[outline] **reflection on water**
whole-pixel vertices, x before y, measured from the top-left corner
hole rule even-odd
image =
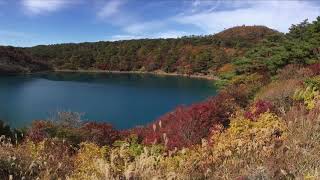
[[[19,127],[27,125],[34,119],[45,119],[53,113],[59,111],[67,111],[86,112],[85,118],[89,120],[102,121],[110,122],[118,128],[127,128],[145,124],[153,120],[177,106],[181,104],[189,104],[203,100],[209,96],[215,95],[215,89],[211,81],[199,79],[192,79],[184,77],[162,76],[158,76],[147,74],[122,74],[100,73],[48,73],[44,74],[40,74],[17,76],[12,76],[0,77],[0,118],[8,121],[12,126]]]

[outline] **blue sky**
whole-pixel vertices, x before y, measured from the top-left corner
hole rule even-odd
[[[283,32],[287,32],[290,25],[298,23],[305,19],[313,20],[320,15],[320,4],[318,1],[280,0],[209,0],[117,0],[0,0],[0,45],[27,46],[32,46],[42,44],[51,44],[73,42],[111,41],[127,39],[152,38],[166,38],[179,37],[187,35],[198,35],[213,34],[227,28],[239,25],[264,25]]]

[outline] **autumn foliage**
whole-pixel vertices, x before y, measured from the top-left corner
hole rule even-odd
[[[80,142],[87,141],[93,142],[99,145],[112,145],[116,140],[120,139],[121,135],[120,136],[120,131],[114,129],[111,124],[105,123],[101,123],[93,122],[81,123],[80,127],[75,127],[71,125],[64,125],[60,122],[40,121],[34,121],[32,125],[27,134],[30,139],[35,142],[40,142],[46,139],[51,138],[57,138],[65,140],[74,145],[78,145]]]
[[[114,57],[111,64],[98,65],[100,68],[140,68],[144,66],[151,69],[165,69],[169,71],[181,70],[190,73],[198,72],[205,73],[218,68],[218,81],[223,82],[216,96],[190,106],[180,106],[146,126],[120,131],[113,128],[109,123],[82,122],[79,113],[66,112],[60,113],[50,121],[35,121],[20,142],[16,141],[15,131],[0,123],[0,152],[0,179],[152,179],[312,179],[320,179],[319,171],[320,163],[320,77],[319,52],[320,18],[310,24],[306,21],[292,26],[288,34],[280,34],[263,27],[237,27],[220,33],[213,39],[206,37],[195,44],[196,37],[182,38],[176,41],[166,40],[162,41],[142,40],[147,46],[136,49],[131,47],[140,41],[115,42],[116,47],[130,51],[128,54],[115,53],[122,56],[120,63]],[[207,65],[218,61],[209,61],[215,58],[208,44],[212,43],[231,50],[235,47],[242,49],[250,48],[247,52],[241,50],[233,52],[242,58],[231,59],[219,65]],[[185,56],[179,56],[165,48],[153,47],[153,52],[148,53],[146,47],[153,46],[155,42],[162,42],[161,47],[167,47],[166,42],[182,42],[189,45],[181,47],[181,54],[192,53]],[[64,48],[69,45],[53,45],[53,46],[33,48],[35,54],[52,53],[49,59],[55,57],[56,48]],[[83,56],[71,56],[71,66],[87,68],[91,66]],[[129,67],[123,58],[132,53],[146,61],[138,60],[133,67]],[[113,53],[118,51],[112,48],[106,50],[104,56],[115,57]],[[195,62],[185,63],[194,56]],[[69,58],[69,53],[65,52],[60,54]],[[54,62],[58,65],[65,65],[64,62]],[[78,46],[89,47],[90,43]],[[166,62],[160,60],[170,57]],[[169,56],[161,57],[164,53]],[[223,37],[220,41],[217,37]],[[223,53],[218,56],[223,57]]]
[[[259,100],[253,104],[249,109],[249,111],[246,111],[244,115],[245,117],[246,118],[252,120],[256,120],[256,118],[257,118],[263,113],[269,112],[271,111],[273,107],[271,103],[267,101]]]
[[[189,107],[184,107],[182,106],[175,109],[174,111],[167,114],[160,118],[156,121],[145,128],[141,129],[136,129],[134,132],[138,134],[143,140],[144,144],[152,144],[159,143],[163,144],[170,149],[186,147],[196,144],[200,143],[202,138],[206,138],[210,134],[214,127],[219,126],[226,127],[229,123],[229,116],[236,110],[237,106],[236,101],[235,103],[234,98],[226,93],[222,93],[214,97],[209,99],[204,102],[195,104]]]

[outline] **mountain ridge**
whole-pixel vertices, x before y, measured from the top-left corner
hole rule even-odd
[[[24,50],[33,56],[43,61],[47,62],[57,69],[85,70],[90,69],[117,71],[145,71],[150,72],[160,70],[167,73],[190,74],[202,74],[206,75],[215,71],[224,64],[230,62],[230,59],[243,54],[246,49],[261,41],[269,36],[279,34],[278,32],[264,26],[244,26],[240,27],[236,27],[221,32],[214,35],[200,36],[191,36],[178,38],[160,39],[125,40],[112,42],[107,41],[76,43],[72,43],[34,46],[30,48],[24,48]],[[237,32],[242,32],[239,37],[237,39]],[[232,38],[227,38],[225,34],[232,36]]]

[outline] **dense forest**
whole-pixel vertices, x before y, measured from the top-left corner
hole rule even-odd
[[[177,39],[152,39],[130,40],[111,42],[83,43],[79,44],[61,44],[45,46],[38,46],[26,49],[30,54],[51,64],[58,69],[95,69],[106,70],[129,71],[155,71],[160,70],[166,72],[173,72],[181,74],[205,74],[214,73],[221,66],[231,61],[231,59],[242,55],[244,51],[268,36],[277,35],[281,34],[264,26],[243,26],[229,29],[215,35],[182,37]]]
[[[0,46],[0,74],[9,74],[24,73],[28,73],[37,71],[41,71],[50,70],[50,66],[42,61],[37,60],[33,57],[32,57],[27,53],[18,48],[10,47]]]
[[[219,88],[218,94],[204,101],[188,106],[181,106],[144,126],[126,130],[117,130],[107,123],[83,122],[79,113],[71,112],[60,112],[50,121],[42,120],[33,122],[31,127],[23,129],[12,129],[4,124],[0,124],[0,168],[0,177],[7,179],[148,179],[244,179],[320,179],[320,50],[320,16],[314,22],[305,21],[290,27],[289,32],[284,34],[259,26],[248,27],[244,26],[228,29],[215,35],[202,37],[187,37],[176,39],[138,40],[42,46],[22,49],[27,53],[59,69],[92,69],[152,71],[159,70],[169,72],[211,74],[220,78],[214,81]]]

